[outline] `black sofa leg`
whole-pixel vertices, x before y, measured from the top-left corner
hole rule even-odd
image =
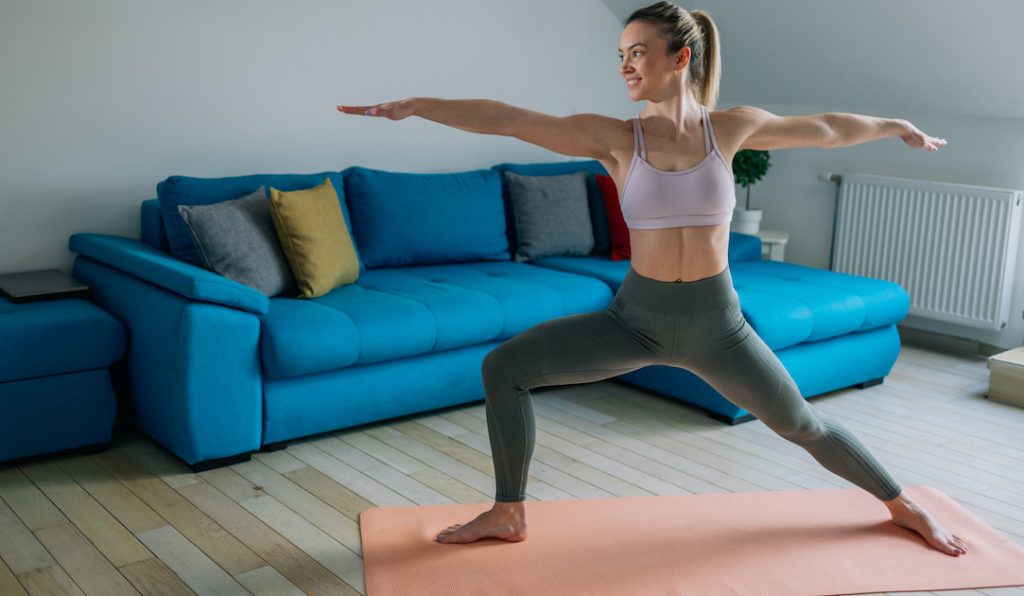
[[[731,417],[725,416],[717,412],[709,411],[708,416],[718,421],[727,423],[734,426],[735,425],[748,422],[757,418],[752,414],[748,413],[735,419]]]
[[[218,458],[197,462],[189,466],[196,473],[233,464],[245,462],[251,460],[251,452],[248,452],[222,458]]]
[[[733,425],[741,424],[752,420],[756,418],[753,414],[748,413],[745,415],[734,419],[716,412],[709,411],[708,416],[713,419]],[[877,378],[853,385],[854,388],[865,389],[883,383],[884,377]]]
[[[253,451],[226,457],[207,460],[194,463],[190,467],[195,473],[243,462],[250,461]],[[286,441],[265,444],[256,452],[270,452],[284,449],[287,445]]]
[[[874,379],[857,384],[853,386],[862,389],[866,389],[866,388],[881,384],[883,383],[883,377]]]

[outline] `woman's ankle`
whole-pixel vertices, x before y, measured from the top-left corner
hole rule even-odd
[[[526,508],[525,501],[511,502],[507,502],[495,501],[492,511],[503,514],[521,517],[525,516]]]
[[[910,511],[916,509],[916,503],[905,494],[903,491],[895,498],[881,502],[889,508],[890,511],[894,513]]]

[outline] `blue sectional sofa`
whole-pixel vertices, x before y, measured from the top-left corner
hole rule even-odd
[[[391,230],[369,215],[356,185],[371,180],[378,192],[388,184],[387,173],[355,167],[331,174],[344,180],[339,195],[361,263],[359,280],[315,299],[270,298],[250,288],[170,256],[158,198],[141,202],[142,240],[94,233],[73,234],[68,248],[78,253],[72,273],[92,286],[95,300],[121,321],[129,335],[125,391],[138,426],[197,471],[248,459],[253,451],[281,448],[289,439],[480,401],[485,397],[480,371],[484,356],[503,341],[547,319],[606,308],[629,268],[629,261],[612,261],[607,254],[545,258],[524,264],[513,260],[515,238],[502,171],[547,175],[587,170],[589,192],[598,192],[592,175],[605,172],[599,162],[588,160],[538,164],[504,164],[468,173],[450,188],[474,188],[475,229],[506,231],[506,238],[486,237],[503,248],[493,259],[396,266],[369,266],[411,242],[410,219]],[[880,383],[897,359],[900,343],[896,325],[910,309],[908,293],[896,283],[761,259],[760,239],[732,232],[728,257],[744,315],[789,370],[806,398],[845,387]],[[684,369],[654,365],[616,378],[706,408],[713,417],[733,424],[753,418]],[[403,194],[420,181],[435,192],[444,174],[402,178]],[[194,189],[238,183],[239,178],[191,179]],[[455,234],[465,222],[435,223]],[[446,250],[465,239],[445,237]],[[260,175],[245,178],[254,185]]]

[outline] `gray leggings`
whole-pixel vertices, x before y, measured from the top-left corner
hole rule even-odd
[[[885,501],[899,496],[901,488],[856,436],[806,401],[781,361],[744,320],[728,267],[714,276],[686,282],[667,282],[641,276],[632,267],[606,309],[548,320],[524,331],[502,343],[486,355],[481,366],[486,394],[486,417],[496,477],[496,502],[524,502],[527,478],[535,440],[535,423],[530,388],[596,382],[654,364],[677,366],[691,371],[736,405],[746,409],[779,435],[802,447],[827,469]]]

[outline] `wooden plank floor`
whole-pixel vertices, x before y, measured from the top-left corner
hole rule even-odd
[[[134,432],[119,432],[111,449],[100,454],[55,457],[21,465],[0,467],[0,594],[365,594],[358,514],[367,507],[491,502],[494,484],[483,402],[293,442],[285,450],[255,455],[252,461],[197,474],[149,439]],[[708,418],[702,410],[615,380],[583,385],[540,388],[534,394],[538,429],[527,500],[855,487],[821,467],[807,452],[775,435],[758,420],[732,427]],[[810,399],[812,405],[840,420],[862,440],[902,484],[927,483],[943,491],[1016,542],[1024,546],[1024,410],[984,399],[989,375],[984,358],[970,359],[906,345],[885,383],[864,390],[846,389]],[[1023,587],[901,594],[1024,594]]]

